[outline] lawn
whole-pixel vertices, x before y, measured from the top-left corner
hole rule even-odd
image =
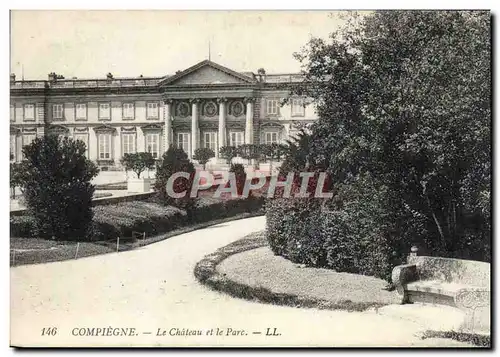
[[[385,305],[399,303],[398,295],[395,291],[391,292],[383,289],[387,283],[380,279],[369,276],[346,273],[338,273],[333,270],[300,266],[280,256],[275,256],[271,250],[266,246],[233,255],[222,261],[217,267],[218,272],[239,283],[268,289],[279,294],[293,294],[303,298],[329,301],[334,304],[341,305],[349,301],[355,303],[369,303]]]
[[[82,242],[77,246],[77,242],[71,241],[61,241],[57,242],[33,237],[28,238],[33,222],[30,216],[11,216],[11,265],[18,265],[50,262],[108,253],[117,251],[117,238],[121,238],[118,247],[119,251],[134,249],[141,246],[157,242],[179,234],[236,219],[246,218],[262,214],[262,200],[234,200],[229,198],[213,200],[207,192],[207,197],[199,197],[198,206],[194,216],[188,219],[184,210],[171,206],[167,206],[151,201],[134,201],[94,207],[94,232],[92,241]],[[145,239],[131,239],[134,232],[145,233]]]
[[[273,254],[267,245],[264,232],[259,232],[251,235],[222,248],[207,256],[196,265],[194,273],[196,278],[202,283],[216,290],[225,292],[235,297],[280,305],[326,309],[338,309],[350,311],[362,311],[400,302],[397,293],[384,290],[386,282],[375,277],[344,273],[338,273],[333,270],[303,267]]]

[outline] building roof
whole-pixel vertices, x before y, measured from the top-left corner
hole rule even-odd
[[[233,77],[243,83],[254,84],[260,81],[271,84],[300,82],[304,76],[299,73],[281,74],[269,74],[259,75],[249,71],[242,72],[238,72],[209,60],[204,60],[188,68],[173,75],[167,75],[159,77],[146,77],[142,76],[134,77],[84,78],[45,80],[19,80],[11,81],[11,89],[21,89],[28,88],[32,89],[41,88],[88,88],[119,87],[146,87],[167,86],[173,84],[195,72],[208,67],[224,73],[229,76]]]

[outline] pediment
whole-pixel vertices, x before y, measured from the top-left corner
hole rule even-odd
[[[117,130],[113,127],[109,125],[105,125],[105,124],[93,128],[95,132],[113,132]]]
[[[259,126],[262,128],[283,128],[283,125],[279,123],[275,122],[265,122],[267,123],[263,123]]]
[[[254,83],[254,79],[246,75],[241,74],[230,69],[210,61],[203,61],[171,77],[170,77],[159,83],[160,86],[180,86],[203,85],[245,84]]]
[[[144,131],[155,131],[162,130],[162,127],[160,125],[156,124],[149,124],[141,126],[141,129]]]
[[[50,125],[48,129],[48,132],[52,133],[61,134],[65,134],[69,133],[69,128],[66,127],[61,125],[55,124],[54,125]]]

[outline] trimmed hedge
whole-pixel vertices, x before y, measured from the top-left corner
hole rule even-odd
[[[184,210],[171,206],[165,206],[159,203],[144,201],[125,202],[114,205],[99,206],[93,207],[94,215],[92,241],[99,241],[110,240],[119,237],[131,237],[133,231],[146,232],[146,236],[159,235],[191,224],[207,222],[212,220],[236,216],[242,213],[259,212],[263,214],[264,198],[250,198],[248,199],[236,199],[224,201],[218,200],[208,200],[202,199],[198,201],[197,206],[193,211],[192,217],[188,216]],[[32,224],[33,218],[24,214],[23,216],[11,216],[10,221],[11,237],[33,237]]]
[[[26,215],[17,216],[11,215],[10,218],[10,236],[19,237],[32,237],[32,231],[34,223],[33,217]]]
[[[392,247],[397,246],[393,236],[387,235],[392,223],[383,207],[383,193],[367,190],[372,182],[368,179],[346,186],[340,186],[334,199],[300,198],[277,198],[269,200],[266,206],[267,228],[267,239],[273,252],[294,262],[314,267],[328,268],[336,271],[376,276],[383,279],[389,280],[392,267],[402,262],[398,254],[402,249],[395,252]]]

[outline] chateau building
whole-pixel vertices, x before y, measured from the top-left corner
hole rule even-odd
[[[314,105],[305,98],[290,95],[290,87],[302,80],[301,74],[272,74],[245,72],[237,72],[213,62],[206,60],[173,75],[160,77],[115,78],[110,74],[101,79],[65,79],[53,73],[49,74],[48,80],[17,80],[12,73],[10,81],[10,141],[11,161],[22,161],[22,147],[30,143],[35,137],[53,133],[69,136],[86,143],[88,157],[102,167],[115,168],[120,166],[120,160],[125,153],[150,151],[157,159],[171,145],[180,146],[191,158],[198,147],[208,147],[214,150],[217,159],[220,146],[238,146],[243,144],[280,143],[295,133],[300,125],[314,121],[316,117]]]

